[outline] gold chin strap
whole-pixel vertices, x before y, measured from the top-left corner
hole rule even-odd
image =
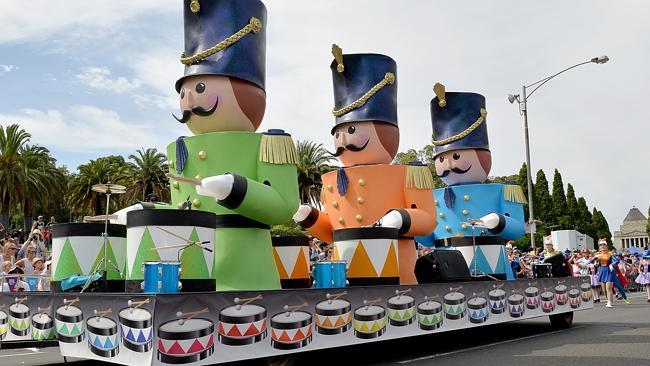
[[[232,45],[251,32],[256,33],[262,29],[263,23],[257,18],[251,16],[249,23],[237,32],[209,49],[202,51],[192,56],[187,56],[183,53],[180,58],[180,62],[185,65],[194,64]]]
[[[480,112],[480,117],[471,125],[466,129],[460,133],[450,137],[442,140],[438,140],[432,139],[432,144],[435,146],[442,146],[461,139],[465,137],[475,130],[480,124],[484,122],[486,115],[487,117],[487,111],[481,107]]]
[[[382,88],[387,85],[392,85],[395,81],[395,76],[392,72],[387,72],[382,80],[372,87],[371,89],[358,99],[344,107],[340,109],[333,109],[332,112],[335,117],[339,117],[349,112],[362,106],[375,94]]]

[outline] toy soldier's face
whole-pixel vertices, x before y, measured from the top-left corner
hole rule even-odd
[[[390,164],[394,156],[397,146],[393,149],[390,145],[393,140],[399,141],[399,130],[395,127],[386,123],[369,121],[353,122],[341,124],[335,128],[333,136],[336,152],[334,156],[338,157],[344,166],[349,166],[375,164]]]
[[[436,156],[435,161],[435,168],[437,174],[445,184],[450,185],[465,183],[482,183],[486,180],[491,168],[491,155],[489,151],[476,149],[465,149],[461,150],[453,150],[442,153]]]
[[[180,123],[186,123],[188,127],[195,135],[212,132],[231,131],[255,131],[261,122],[265,109],[265,92],[255,84],[235,78],[216,75],[199,75],[188,77],[183,81],[179,95],[180,107],[182,114],[181,118],[174,116]]]

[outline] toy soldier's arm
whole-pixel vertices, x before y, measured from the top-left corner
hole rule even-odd
[[[333,229],[328,214],[308,205],[301,205],[298,211],[294,216],[294,220],[302,227],[307,230],[309,234],[328,244],[333,244]]]
[[[523,209],[523,205],[526,201],[520,186],[516,185],[509,185],[507,184],[503,186],[503,197],[501,200],[501,206],[491,213],[482,217],[481,220],[492,234],[501,236],[507,240],[516,240],[522,237],[525,233]]]

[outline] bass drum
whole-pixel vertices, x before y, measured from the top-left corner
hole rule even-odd
[[[119,339],[117,323],[111,319],[105,317],[95,316],[88,319],[86,323],[86,327],[88,335],[88,344],[92,353],[101,357],[111,358],[117,356],[119,353]]]
[[[158,329],[158,349],[157,358],[161,363],[172,364],[185,364],[198,362],[205,359],[214,353],[214,325],[211,320],[200,318],[191,318],[181,322],[174,320],[163,323]]]
[[[370,339],[379,337],[385,333],[387,321],[384,307],[376,305],[365,305],[355,309],[353,323],[354,329],[354,333],[358,338],[365,339]]]
[[[415,305],[415,300],[413,297],[406,295],[397,295],[388,299],[387,305],[388,307],[388,315],[390,324],[394,326],[405,326],[413,323],[416,314]]]
[[[488,304],[487,300],[483,297],[472,297],[467,303],[468,313],[468,317],[471,323],[475,323],[477,324],[487,322],[489,313],[488,308]]]
[[[72,305],[65,305],[57,308],[55,315],[55,326],[59,342],[68,343],[78,343],[84,341],[85,329],[85,324],[83,314],[80,308]]]
[[[122,343],[124,346],[132,351],[142,353],[147,352],[152,349],[153,330],[152,315],[148,310],[140,308],[133,308],[129,307],[121,310],[118,315],[120,324]]]
[[[452,292],[445,295],[443,299],[445,311],[446,318],[452,320],[457,320],[465,317],[466,312],[465,295],[461,293],[457,292]]]
[[[315,306],[316,320],[316,327],[319,334],[328,335],[333,335],[346,332],[351,327],[352,319],[351,303],[343,299],[329,299],[320,302]]]
[[[304,347],[310,343],[312,339],[312,314],[302,311],[295,311],[293,312],[285,312],[279,313],[273,316],[270,323],[271,327],[271,343],[273,348],[284,350],[289,350],[298,349]]]
[[[32,316],[32,339],[41,341],[42,340],[46,340],[55,339],[56,335],[54,327],[54,322],[52,318],[48,314],[44,313],[37,313]]]
[[[30,318],[30,309],[25,305],[21,303],[14,303],[9,308],[9,321],[12,334],[16,336],[25,336],[29,334],[30,330],[31,323]]]
[[[219,342],[231,346],[246,345],[256,343],[267,337],[267,311],[263,306],[252,304],[246,305],[236,305],[230,306],[224,309],[219,313],[218,334]]]
[[[443,325],[443,307],[441,303],[437,301],[430,300],[426,300],[418,304],[417,311],[417,316],[418,324],[419,328],[423,330],[430,331],[435,330],[439,328]]]

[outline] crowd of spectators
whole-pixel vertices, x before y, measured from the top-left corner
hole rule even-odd
[[[0,280],[2,284],[2,292],[37,291],[49,291],[49,278],[51,259],[51,224],[56,223],[53,216],[47,224],[40,215],[33,223],[30,231],[26,234],[20,229],[7,230],[4,226],[0,224],[0,262],[2,266],[0,270]]]

